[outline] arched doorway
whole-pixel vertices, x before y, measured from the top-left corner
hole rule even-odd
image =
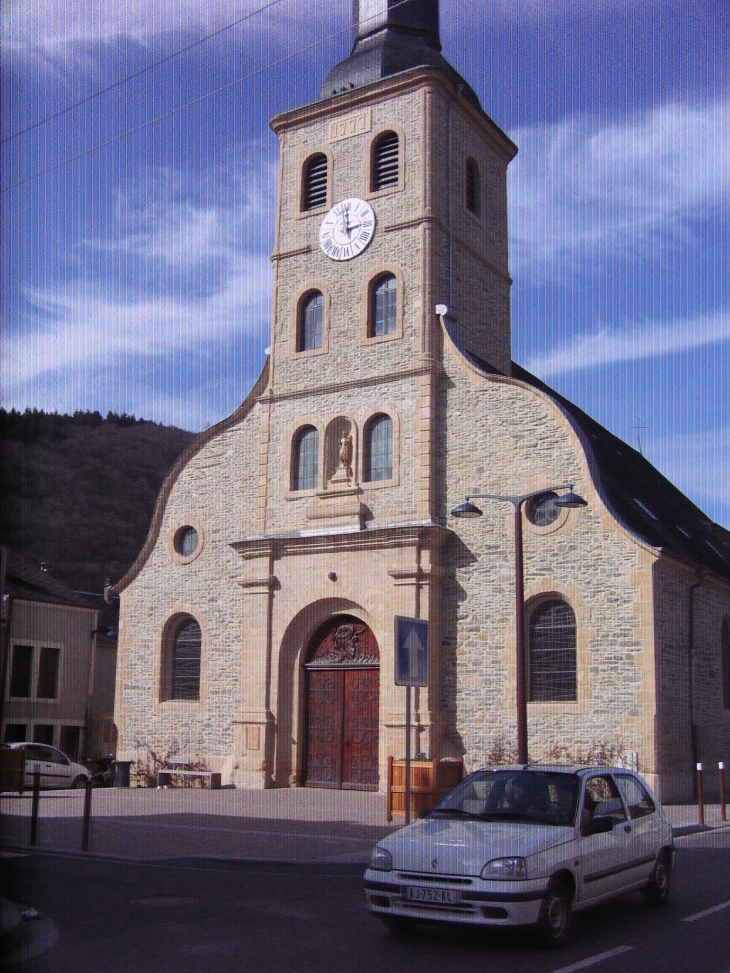
[[[305,786],[370,790],[378,790],[379,668],[379,649],[373,633],[365,623],[352,615],[338,615],[319,626],[310,641],[305,658],[305,731],[306,739],[304,780]]]

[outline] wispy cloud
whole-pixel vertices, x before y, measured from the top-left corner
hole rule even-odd
[[[198,175],[165,169],[147,173],[136,194],[125,188],[119,195],[113,231],[104,237],[80,241],[73,256],[79,263],[78,275],[72,280],[25,292],[23,316],[3,338],[2,381],[4,404],[18,406],[51,401],[52,407],[66,408],[71,391],[77,400],[70,407],[84,407],[91,390],[79,376],[93,376],[93,398],[112,404],[118,396],[112,384],[131,361],[146,371],[174,371],[187,361],[189,371],[199,371],[201,362],[218,360],[223,348],[264,345],[268,334],[272,279],[268,250],[268,218],[263,232],[262,216],[273,208],[275,166],[258,165],[258,180],[251,165],[252,148],[247,163],[241,160],[240,168]],[[84,256],[91,250],[103,264],[91,274]],[[213,260],[216,273],[203,272]],[[192,183],[205,188],[190,193]],[[148,380],[145,395],[152,391],[153,382]]]
[[[509,168],[511,266],[514,274],[562,275],[568,269],[585,271],[596,258],[605,269],[605,261],[630,259],[643,251],[650,240],[659,254],[673,239],[686,236],[690,222],[727,206],[730,193],[730,98],[705,105],[667,104],[618,125],[587,117],[576,117],[548,126],[532,127],[510,133],[520,147],[520,153]]]
[[[544,379],[550,379],[569,373],[603,366],[664,356],[712,345],[730,342],[730,310],[725,310],[713,314],[663,323],[649,321],[639,322],[620,328],[602,327],[590,333],[577,333],[564,343],[546,352],[535,355],[525,364],[528,369]]]
[[[225,35],[226,40],[239,46],[261,41],[263,35],[269,45],[289,39],[294,40],[304,31],[314,30],[331,20],[345,27],[349,13],[349,3],[342,10],[325,0],[312,0],[304,4],[294,0],[281,0],[272,4],[271,0],[201,0],[79,0],[73,3],[54,0],[11,0],[5,12],[2,34],[2,47],[6,56],[52,69],[66,63],[83,63],[89,68],[113,45],[131,43],[150,47],[162,39],[184,36],[187,41],[210,34],[236,23]]]
[[[50,67],[65,62],[93,64],[93,58],[88,48],[130,42],[148,46],[163,38],[178,34],[206,35],[253,14],[240,29],[236,38],[236,28],[226,35],[242,43],[265,34],[268,45],[289,39],[292,44],[300,44],[302,34],[311,32],[321,39],[349,27],[351,16],[351,0],[306,0],[281,0],[268,10],[270,0],[149,0],[77,0],[73,3],[54,0],[9,0],[5,12],[1,46],[7,55]],[[451,21],[468,18],[470,22],[495,16],[524,23],[595,13],[596,9],[607,10],[641,5],[645,0],[545,0],[499,0],[489,5],[476,5],[470,0],[450,0],[448,20],[442,13],[442,35],[448,34]]]
[[[650,461],[718,523],[730,524],[730,495],[726,486],[730,481],[730,425],[646,439],[645,453]]]

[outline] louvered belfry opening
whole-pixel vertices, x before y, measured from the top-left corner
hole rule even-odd
[[[305,167],[303,201],[303,209],[308,210],[327,204],[327,157],[322,153],[318,153],[308,160]]]
[[[376,191],[398,183],[399,161],[399,138],[395,132],[387,132],[379,138],[374,147],[372,175],[372,191]]]

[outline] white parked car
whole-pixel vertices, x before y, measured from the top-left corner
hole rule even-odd
[[[33,788],[33,776],[36,769],[40,771],[40,786],[44,789],[56,789],[82,787],[89,778],[89,772],[87,768],[80,764],[73,762],[57,748],[45,744],[29,743],[13,743],[8,745],[12,749],[25,748],[25,788]]]
[[[473,772],[423,819],[390,835],[375,847],[363,882],[369,909],[393,931],[405,931],[420,921],[435,920],[493,926],[537,924],[546,943],[557,945],[568,937],[571,912],[637,889],[648,905],[662,905],[668,897],[673,861],[672,826],[647,784],[636,774],[620,768],[527,765]]]

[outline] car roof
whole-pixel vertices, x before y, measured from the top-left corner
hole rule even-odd
[[[600,765],[570,764],[539,764],[518,764],[479,768],[477,772],[515,771],[568,773],[583,776],[589,773],[633,773],[633,771],[623,767]]]

